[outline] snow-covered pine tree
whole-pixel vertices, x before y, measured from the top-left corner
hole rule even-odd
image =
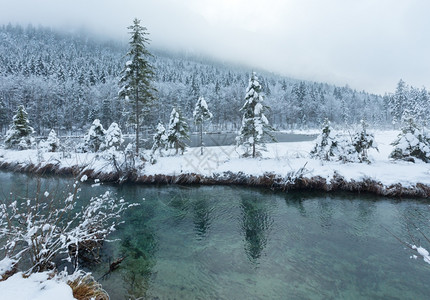
[[[48,152],[57,152],[60,146],[60,142],[54,129],[51,129],[51,130],[46,141],[45,140],[45,145]]]
[[[101,145],[105,142],[105,138],[106,132],[101,123],[99,119],[95,119],[90,128],[87,134],[84,138],[84,151],[92,152],[96,152],[100,150]]]
[[[179,109],[173,108],[170,116],[168,132],[167,133],[167,138],[168,144],[170,148],[175,148],[177,155],[179,148],[183,154],[186,146],[185,140],[189,139],[188,132],[188,125],[186,122]]]
[[[416,162],[414,158],[420,159],[427,163],[430,162],[430,132],[425,129],[419,129],[414,120],[412,116],[405,116],[404,124],[402,129],[396,140],[392,144],[395,148],[391,153],[389,157],[396,160],[404,160],[412,162]]]
[[[136,135],[136,145],[135,149],[137,155],[139,151],[139,139],[140,127],[142,122],[143,114],[148,112],[150,103],[156,98],[155,95],[156,89],[152,86],[151,82],[154,78],[153,66],[149,63],[148,58],[152,56],[146,46],[150,40],[145,36],[148,35],[146,27],[140,26],[140,20],[134,18],[133,25],[128,27],[131,35],[127,55],[130,59],[126,64],[119,82],[121,86],[119,93],[119,97],[124,98],[129,103],[129,122],[135,125]]]
[[[367,132],[368,125],[367,124],[364,120],[360,120],[361,129],[355,133],[352,138],[352,145],[353,145],[358,156],[358,161],[361,162],[365,162],[370,163],[370,161],[367,153],[368,149],[373,148],[377,150],[378,150],[377,146],[374,140],[374,135],[370,133]]]
[[[5,141],[5,147],[7,148],[14,149],[23,150],[31,148],[34,143],[34,139],[31,135],[33,134],[34,130],[29,124],[28,115],[23,105],[19,105],[16,113],[13,117],[13,122],[10,126],[9,130],[6,132]]]
[[[203,155],[203,122],[210,120],[213,116],[211,112],[209,111],[207,103],[204,98],[205,97],[199,97],[199,98],[195,106],[195,108],[193,112],[193,116],[195,124],[199,127],[200,139],[201,155]]]
[[[156,154],[154,153],[158,150],[161,156],[161,150],[166,148],[168,139],[167,138],[166,130],[162,123],[158,123],[155,134],[154,133],[153,140],[154,142],[152,148],[152,154]]]
[[[8,122],[7,121],[7,112],[6,107],[2,98],[1,96],[0,98],[0,134],[3,134],[3,130],[5,126],[6,126]]]
[[[240,129],[238,137],[236,137],[237,144],[246,148],[245,156],[249,156],[249,148],[252,149],[251,157],[255,157],[260,154],[256,147],[258,147],[263,150],[265,146],[264,142],[268,139],[275,140],[269,132],[274,130],[269,124],[269,123],[264,113],[268,106],[263,105],[263,98],[262,89],[255,72],[253,72],[246,90],[245,103],[240,111],[243,111],[242,125]]]
[[[311,158],[316,158],[328,161],[336,157],[337,152],[338,142],[335,136],[332,131],[331,124],[330,126],[330,121],[326,118],[323,123],[322,127],[322,131],[316,139],[316,143],[313,149],[310,153]]]
[[[391,98],[390,101],[390,106],[393,117],[393,125],[397,125],[397,123],[401,121],[403,117],[405,106],[406,105],[408,100],[407,93],[407,89],[408,89],[405,82],[401,79],[400,80],[397,85],[395,93]]]
[[[105,139],[103,143],[103,144],[100,145],[100,150],[107,150],[109,149],[118,150],[124,141],[123,137],[122,136],[122,132],[119,126],[116,122],[113,122],[106,131],[105,135]]]

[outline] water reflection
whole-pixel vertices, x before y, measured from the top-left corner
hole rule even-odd
[[[140,203],[140,206],[126,212],[124,217],[127,221],[125,228],[122,231],[119,252],[120,256],[126,257],[121,266],[121,275],[124,286],[123,287],[126,291],[124,295],[126,299],[147,299],[147,292],[150,287],[151,281],[153,274],[153,269],[156,264],[156,254],[158,250],[158,241],[156,235],[156,231],[152,225],[152,220],[156,217],[156,213],[157,208],[152,205],[148,205],[142,196],[142,190],[132,186],[132,188],[127,189],[127,195],[130,199],[130,202]]]
[[[324,198],[319,201],[318,202],[318,212],[319,216],[320,224],[321,227],[329,229],[332,225],[335,206],[335,205],[331,199],[327,198]]]
[[[155,254],[157,250],[157,243],[154,234],[150,227],[144,225],[137,228],[132,234],[128,234],[122,239],[121,246],[121,251],[126,258],[123,265],[122,279],[126,286],[127,293],[126,297],[129,299],[136,299],[142,297],[146,298],[150,283],[153,268],[156,264]]]
[[[210,204],[208,199],[206,197],[202,198],[193,198],[195,199],[192,204],[193,219],[194,229],[197,237],[201,239],[205,237],[207,234],[211,224],[210,211]]]
[[[287,194],[261,191],[257,189],[217,186],[184,189],[176,186],[165,186],[161,187],[126,185],[120,187],[110,187],[128,202],[140,202],[141,206],[133,208],[124,214],[124,223],[112,238],[121,238],[120,242],[105,244],[104,252],[105,264],[92,272],[97,279],[106,272],[109,259],[127,256],[118,270],[101,282],[113,299],[357,299],[428,299],[430,288],[426,280],[429,273],[428,265],[421,260],[408,259],[412,254],[383,229],[387,228],[408,242],[409,231],[425,241],[409,222],[424,230],[429,228],[430,213],[427,203],[405,200],[401,202],[364,195],[338,194],[334,195],[297,192]],[[25,193],[27,182],[23,180],[24,175],[3,175],[0,190],[6,195],[15,181],[24,187],[15,187]],[[102,193],[107,187],[92,188],[83,189],[81,201],[86,201],[90,195]]]
[[[303,203],[304,203],[305,197],[304,199],[303,193],[293,192],[285,195],[285,202],[288,207],[293,207],[297,208],[298,211],[302,217],[307,217],[307,213]]]
[[[273,219],[268,208],[270,202],[258,196],[243,196],[241,200],[240,206],[242,210],[242,230],[245,240],[245,250],[248,257],[251,261],[256,262],[258,258],[260,258],[263,251],[267,243],[268,237],[268,233],[273,223]]]

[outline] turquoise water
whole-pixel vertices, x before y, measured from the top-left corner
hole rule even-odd
[[[428,299],[430,294],[429,278],[430,266],[420,259],[411,259],[412,252],[407,249],[383,228],[388,229],[403,240],[410,240],[409,234],[424,240],[414,229],[414,224],[430,235],[429,224],[430,217],[429,202],[410,199],[401,201],[371,196],[344,194],[331,195],[316,193],[284,193],[250,188],[218,186],[213,187],[145,186],[128,185],[91,187],[84,186],[81,200],[109,189],[128,201],[142,204],[128,211],[124,216],[125,222],[111,238],[121,238],[118,242],[106,244],[103,250],[103,262],[91,270],[97,279],[109,268],[109,262],[120,256],[127,256],[120,268],[100,281],[113,299],[366,299]],[[5,173],[0,173],[4,195],[12,186],[28,184],[28,176]],[[51,187],[65,185],[66,179],[44,179]]]

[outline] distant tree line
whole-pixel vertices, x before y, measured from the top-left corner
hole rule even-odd
[[[103,42],[82,34],[64,34],[42,27],[2,25],[0,30],[0,125],[4,132],[18,105],[24,105],[37,134],[45,135],[53,128],[60,134],[84,132],[97,117],[106,128],[115,120],[126,133],[134,130],[126,113],[125,103],[118,96],[118,83],[126,61],[127,46],[114,42]],[[407,92],[407,99],[400,94],[380,96],[354,90],[348,87],[337,87],[329,84],[295,80],[265,72],[259,72],[259,77],[266,104],[273,109],[265,114],[275,129],[317,128],[326,117],[335,125],[354,124],[364,119],[372,126],[390,126],[398,120],[401,109],[417,99]],[[213,61],[153,50],[154,56],[149,60],[154,68],[154,86],[158,91],[157,96],[160,101],[156,101],[151,108],[151,113],[143,122],[151,130],[159,121],[167,123],[172,107],[180,107],[187,122],[192,125],[194,105],[200,96],[204,96],[213,114],[210,130],[239,130],[242,116],[239,111],[243,104],[243,91],[246,87],[251,73],[250,69],[224,65]],[[422,94],[421,98],[429,96],[427,91],[419,90]]]

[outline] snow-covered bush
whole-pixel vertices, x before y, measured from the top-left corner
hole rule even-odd
[[[359,162],[365,162],[370,163],[368,155],[368,150],[372,148],[378,150],[373,134],[367,132],[368,125],[364,120],[360,120],[360,129],[356,131],[352,138],[352,146],[354,147],[356,158]]]
[[[378,150],[373,134],[367,132],[367,125],[364,120],[361,120],[359,128],[351,135],[339,136],[338,134],[335,138],[337,142],[337,146],[335,151],[335,158],[337,155],[337,159],[345,163],[350,162],[362,163],[364,162],[369,163],[371,162],[368,155],[368,150],[372,148]]]
[[[121,200],[116,200],[109,191],[102,195],[89,199],[87,204],[81,208],[75,207],[79,194],[79,183],[75,181],[72,192],[65,194],[60,198],[51,196],[49,192],[38,191],[35,197],[26,199],[19,197],[15,199],[5,200],[0,204],[0,239],[2,243],[0,250],[3,259],[12,260],[25,274],[55,269],[55,262],[62,258],[72,263],[77,270],[79,257],[87,257],[96,251],[120,222],[120,214],[131,205]]]
[[[370,163],[367,152],[371,148],[377,149],[373,134],[367,132],[367,124],[361,120],[360,127],[352,136],[336,135],[332,132],[332,128],[330,126],[330,122],[326,119],[323,124],[322,128],[322,132],[317,138],[316,143],[310,154],[312,158],[316,158],[328,161],[357,162],[361,163],[364,162]]]
[[[390,153],[390,158],[397,160],[404,160],[408,161],[415,162],[415,157],[425,162],[430,162],[430,134],[428,130],[424,128],[420,130],[415,123],[413,117],[409,117],[405,120],[405,124],[402,129],[396,140],[391,144],[396,148]]]
[[[43,150],[47,151],[48,152],[56,152],[59,150],[60,146],[60,142],[58,138],[54,129],[52,129],[49,134],[47,139],[39,143],[39,147]]]
[[[185,140],[189,139],[188,134],[188,125],[185,120],[180,111],[174,108],[173,109],[170,116],[169,126],[167,134],[167,139],[169,148],[174,148],[177,155],[179,148],[183,154],[184,151],[186,146],[187,146]]]
[[[25,110],[23,105],[19,105],[16,113],[13,117],[13,122],[10,126],[9,130],[6,132],[5,141],[5,147],[11,149],[23,150],[31,148],[35,143],[34,138],[31,136],[34,132],[33,128],[29,125],[28,116],[27,112]]]
[[[322,126],[322,132],[317,136],[316,143],[313,149],[311,150],[310,155],[312,158],[316,158],[327,161],[334,160],[338,160],[339,148],[339,140],[332,131],[329,119],[325,119]]]
[[[136,156],[135,148],[133,143],[129,143],[124,150],[120,151],[112,151],[112,148],[107,150],[108,151],[103,152],[103,157],[107,160],[111,162],[113,167],[116,171],[117,180],[121,183],[129,179],[134,181],[144,168],[147,161],[153,159],[148,154],[142,153]]]
[[[106,132],[102,124],[101,124],[99,119],[95,119],[90,128],[87,134],[84,138],[84,143],[83,150],[87,152],[96,152],[100,150],[101,145],[105,142],[105,138]]]
[[[153,145],[151,151],[152,155],[153,154],[158,150],[161,156],[161,150],[166,148],[168,144],[168,139],[165,128],[162,123],[158,123],[155,134],[154,133],[153,140]]]
[[[116,122],[113,122],[106,131],[105,134],[105,138],[104,142],[100,145],[100,150],[104,150],[111,149],[118,150],[124,141],[122,136],[122,132],[119,126]]]

